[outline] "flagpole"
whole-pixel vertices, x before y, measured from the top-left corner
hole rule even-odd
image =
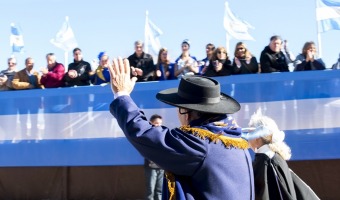
[[[150,30],[149,29],[148,27],[149,25],[148,22],[149,24],[148,19],[148,10],[146,10],[146,16],[145,23],[144,38],[144,51],[145,53],[149,53],[148,51],[149,43],[148,38],[147,38],[148,36],[148,32],[146,32]]]
[[[314,1],[316,2],[315,6],[316,10],[315,8],[316,13],[316,17],[317,29],[317,33],[318,49],[318,57],[322,57],[322,49],[321,45],[322,47],[321,40],[321,34],[319,30],[319,24],[317,15],[318,1],[319,0]]]
[[[228,54],[230,54],[229,50],[230,40],[229,34],[226,32],[226,50]]]

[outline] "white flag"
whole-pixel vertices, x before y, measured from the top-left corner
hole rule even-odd
[[[163,34],[163,33],[148,17],[148,10],[146,13],[145,32],[144,51],[145,53],[149,53],[154,56],[156,55],[157,56],[161,47],[159,36]]]
[[[248,32],[249,27],[250,28],[255,29],[249,23],[236,17],[232,12],[229,7],[228,2],[225,3],[224,23],[224,27],[228,34],[234,38],[238,40],[255,40]]]
[[[17,52],[18,52],[22,53],[24,50],[24,43],[23,36],[21,32],[20,28],[13,23],[11,23],[11,30],[10,41],[10,45],[12,48],[12,53]]]
[[[338,0],[318,0],[317,3],[316,13],[316,17],[318,24],[318,31],[319,33],[324,32],[331,30],[340,30],[340,1]]]
[[[57,47],[63,49],[63,50],[68,52],[72,50],[76,47],[78,46],[77,42],[74,35],[73,31],[70,26],[69,21],[67,16],[66,19],[61,28],[57,33],[55,37],[49,41]]]

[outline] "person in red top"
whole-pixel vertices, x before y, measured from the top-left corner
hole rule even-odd
[[[46,56],[47,64],[47,68],[42,68],[41,71],[43,75],[42,74],[41,80],[41,84],[44,85],[45,88],[54,88],[63,87],[64,85],[63,78],[65,73],[65,69],[63,64],[56,62],[56,58],[54,53],[48,53]]]

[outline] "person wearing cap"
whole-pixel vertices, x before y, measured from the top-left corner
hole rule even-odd
[[[199,68],[198,66],[196,57],[190,55],[189,51],[190,47],[190,41],[187,39],[183,41],[181,45],[182,50],[182,54],[175,60],[175,76],[179,78],[180,78],[184,75],[189,74],[198,74],[199,72]]]
[[[170,129],[164,126],[154,126],[150,124],[143,112],[134,102],[130,95],[137,79],[136,77],[130,78],[130,69],[134,75],[134,68],[130,68],[128,60],[113,59],[113,66],[109,68],[111,76],[111,87],[115,98],[110,105],[110,112],[114,116],[129,142],[140,152],[142,156],[154,162],[166,171],[163,192],[163,199],[207,199],[211,200],[232,199],[254,199],[253,170],[246,140],[241,138],[241,130],[234,121],[227,116],[240,110],[240,105],[236,100],[221,92],[220,83],[212,78],[191,75],[182,77],[178,87],[164,90],[157,93],[156,98],[165,103],[177,107],[178,117],[181,124],[179,128]]]
[[[280,199],[284,200],[309,199],[307,200],[319,199],[313,191],[290,169],[286,161],[291,158],[291,149],[284,141],[285,133],[279,129],[275,121],[267,116],[262,115],[261,109],[252,115],[249,124],[249,128],[242,129],[242,137],[248,140],[251,148],[255,153],[255,159],[253,163],[255,187],[255,199],[264,200]]]
[[[109,81],[110,83],[110,75],[108,67],[109,66],[111,65],[110,59],[107,53],[103,51],[104,52],[100,52],[98,56],[99,64],[97,68],[94,72],[90,77],[91,83],[95,85],[99,85],[108,83]]]

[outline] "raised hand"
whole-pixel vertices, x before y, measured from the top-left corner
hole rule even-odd
[[[113,59],[113,65],[108,66],[110,74],[111,82],[111,87],[114,93],[121,92],[126,92],[129,94],[131,93],[133,89],[137,79],[137,77],[130,77],[130,65],[128,59],[123,59],[119,57],[118,59],[116,58]]]

